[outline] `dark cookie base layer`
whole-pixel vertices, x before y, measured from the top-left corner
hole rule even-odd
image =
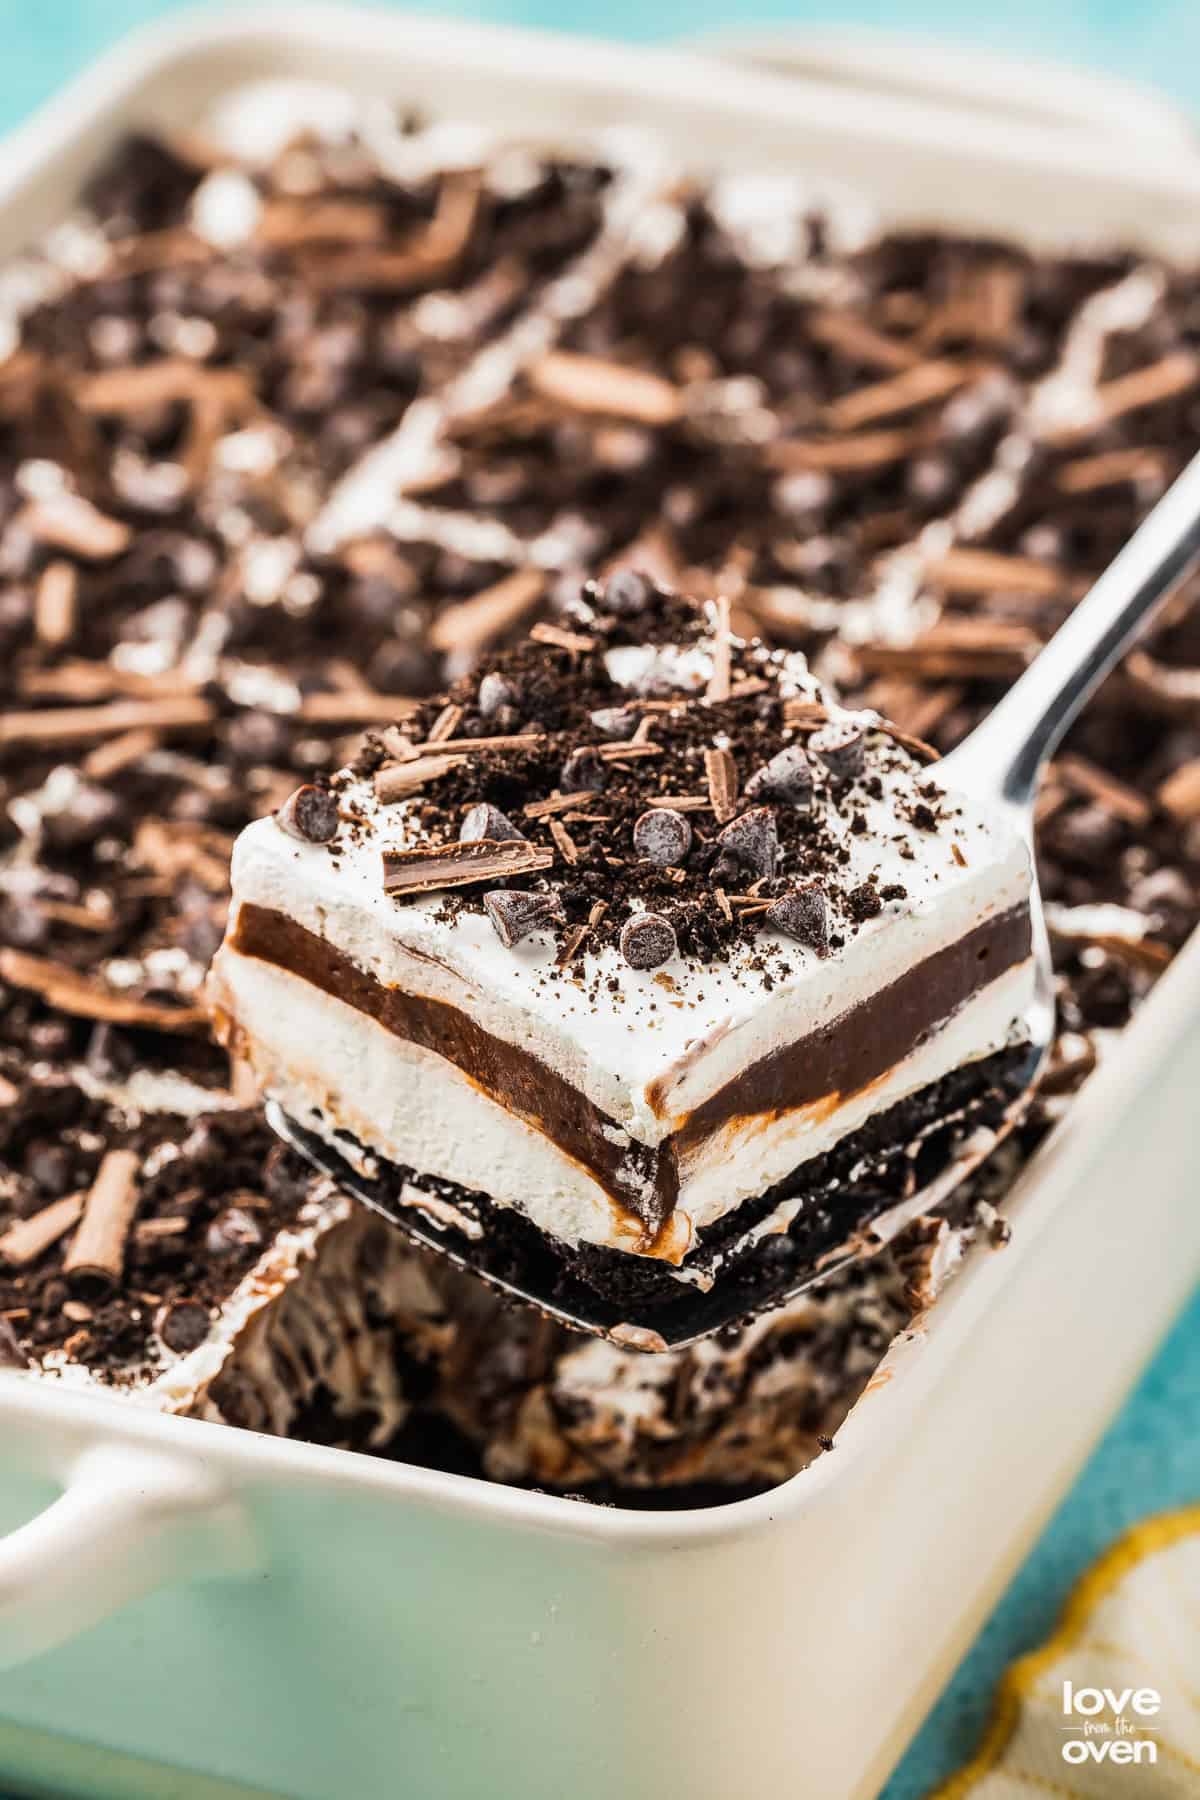
[[[399,1197],[406,1182],[414,1184],[483,1224],[483,1238],[472,1242],[451,1226],[438,1236],[441,1248],[489,1280],[539,1294],[566,1314],[588,1316],[606,1328],[649,1315],[669,1339],[674,1321],[687,1321],[675,1334],[686,1337],[708,1330],[704,1312],[711,1297],[714,1324],[729,1320],[731,1293],[749,1316],[814,1278],[819,1263],[869,1221],[922,1188],[946,1167],[958,1148],[977,1130],[998,1127],[1024,1085],[1029,1060],[1026,1047],[1016,1046],[955,1071],[880,1114],[825,1155],[809,1160],[778,1185],[745,1202],[702,1235],[687,1263],[701,1270],[720,1254],[726,1256],[712,1297],[681,1281],[661,1262],[593,1246],[572,1249],[547,1238],[525,1217],[455,1183],[375,1159],[379,1173],[370,1183],[347,1168],[347,1186],[403,1226],[415,1218]],[[793,1198],[802,1202],[787,1233],[771,1233],[743,1252],[738,1242],[777,1206]],[[339,1132],[349,1148],[356,1147],[349,1133]]]

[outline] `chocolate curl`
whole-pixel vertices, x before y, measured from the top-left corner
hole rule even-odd
[[[429,637],[432,648],[443,652],[462,651],[473,656],[499,641],[521,624],[540,602],[547,583],[547,576],[541,570],[523,569],[509,575],[465,600],[446,608],[431,624]]]
[[[77,1192],[51,1203],[29,1218],[18,1220],[0,1237],[0,1262],[16,1267],[23,1267],[35,1261],[78,1223],[83,1211],[84,1195]]]
[[[74,633],[77,617],[78,576],[74,564],[56,559],[45,567],[38,581],[35,594],[35,634],[39,643],[46,648],[59,649],[69,642]]]
[[[105,1155],[84,1204],[83,1217],[63,1264],[65,1274],[78,1284],[110,1292],[119,1282],[123,1271],[126,1245],[139,1201],[137,1178],[141,1160],[135,1151],[115,1148]]]
[[[730,752],[722,748],[709,748],[704,751],[705,772],[708,784],[710,804],[718,823],[725,824],[735,816],[737,802],[738,780],[736,765]]]
[[[0,718],[0,747],[26,743],[44,749],[89,743],[137,729],[169,732],[204,729],[212,724],[216,710],[210,702],[197,696],[180,695],[159,700],[129,700],[100,705],[24,712],[12,711]]]
[[[465,760],[462,754],[416,757],[409,761],[385,768],[376,774],[374,782],[375,797],[382,804],[390,804],[419,792],[427,783],[438,779]]]
[[[719,703],[729,699],[731,684],[731,637],[730,602],[728,596],[722,595],[716,598],[717,624],[713,640],[713,668],[706,690],[705,699],[711,703]]]

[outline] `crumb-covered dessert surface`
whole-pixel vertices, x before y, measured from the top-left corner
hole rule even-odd
[[[808,1227],[798,1171],[849,1141],[847,1168],[885,1147],[884,1118],[912,1145],[927,1133],[904,1104],[968,1064],[981,1066],[1021,1042],[1032,979],[1027,850],[1001,818],[938,783],[931,752],[870,714],[845,711],[823,694],[799,655],[733,636],[724,606],[697,607],[629,571],[583,586],[564,625],[536,626],[527,644],[485,665],[412,721],[418,739],[387,733],[318,800],[317,792],[243,834],[234,856],[234,913],[209,987],[223,1031],[289,1112],[335,1145],[353,1142],[402,1169],[465,1189],[472,1236],[511,1238],[512,1208],[569,1253],[583,1244],[654,1259],[706,1288],[770,1235]],[[843,1236],[858,1228],[868,1195],[853,1183],[843,1197]],[[751,1201],[753,1214],[715,1246],[703,1233]],[[607,1263],[573,1262],[615,1298]],[[496,692],[514,718],[497,719]]]
[[[842,701],[944,751],[954,746],[1063,619],[1200,439],[1197,273],[1122,254],[1041,258],[990,240],[876,232],[862,210],[818,216],[791,178],[693,180],[642,144],[609,138],[568,154],[325,97],[317,112],[235,96],[201,132],[130,140],[98,171],[70,216],[0,275],[0,1334],[4,1355],[60,1378],[95,1378],[188,1409],[359,1442],[446,1416],[428,1360],[459,1328],[383,1226],[376,1237],[278,1151],[247,1113],[248,1085],[207,1037],[198,991],[223,929],[233,836],[360,755],[364,726],[425,742],[438,724],[417,703],[541,619],[588,636],[573,608],[586,572],[631,568],[706,599],[729,598],[733,633],[799,648]],[[1200,910],[1200,639],[1187,593],[1104,690],[1049,771],[1038,810],[1040,872],[1059,977],[1060,1036],[1027,1151],[1188,935]],[[638,1396],[646,1375],[575,1381],[576,1350],[513,1326],[487,1342],[499,1386],[585,1423],[595,1390]],[[678,806],[636,843],[691,878],[715,814]],[[558,950],[586,922],[571,892],[507,954],[519,959],[548,930]],[[636,1433],[596,1463],[616,1485],[653,1477],[654,1462]],[[811,1363],[793,1354],[776,1362],[781,1419],[800,1416]],[[554,1484],[551,1461],[506,1449],[492,1471]],[[561,813],[532,826],[542,847],[556,822],[589,852],[589,824]],[[456,1430],[497,1431],[499,1414],[461,1399]],[[717,968],[747,927],[733,907],[712,948]],[[764,1449],[760,1467],[784,1473],[809,1452]],[[699,1417],[684,1380],[662,1416]],[[674,874],[657,873],[663,906],[677,905]],[[519,895],[537,891],[539,870],[507,883]],[[220,1363],[223,1401],[200,1397]]]

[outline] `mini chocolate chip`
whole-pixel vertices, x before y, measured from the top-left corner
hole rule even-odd
[[[777,900],[767,911],[766,920],[771,927],[823,956],[829,952],[829,911],[826,897],[822,889],[814,884],[801,887]]]
[[[600,737],[610,741],[624,741],[632,736],[639,722],[639,715],[631,709],[618,707],[596,709],[588,715],[590,723]]]
[[[841,781],[852,781],[862,770],[865,752],[865,734],[862,727],[850,720],[831,722],[823,726],[808,739],[808,750],[820,759],[834,778]]]
[[[128,1075],[136,1062],[136,1053],[130,1040],[109,1023],[105,1022],[95,1026],[89,1039],[86,1055],[86,1065],[91,1073],[101,1079],[121,1078]]]
[[[730,860],[737,866],[749,871],[752,878],[773,877],[776,871],[779,848],[774,815],[768,807],[760,806],[736,818],[722,830],[717,839],[723,854],[723,860]]]
[[[236,762],[247,764],[280,764],[285,761],[290,747],[291,732],[287,722],[280,715],[259,709],[241,712],[231,720],[227,729],[226,740],[231,755]]]
[[[652,969],[668,961],[677,954],[678,948],[675,930],[669,921],[660,915],[647,912],[637,915],[626,922],[620,934],[620,950],[629,966],[638,969]]]
[[[0,942],[20,950],[34,950],[44,943],[49,933],[49,922],[43,911],[31,900],[24,900],[19,904],[8,899],[0,903]]]
[[[645,609],[652,592],[650,581],[634,569],[619,569],[604,584],[597,584],[594,599],[601,610],[617,617],[635,616]]]
[[[947,457],[934,453],[929,453],[914,459],[909,465],[906,477],[906,489],[911,500],[923,507],[935,509],[947,506],[952,500],[958,484],[954,468]]]
[[[306,783],[295,791],[275,815],[276,821],[289,835],[312,843],[328,843],[336,836],[339,820],[338,804],[335,796],[327,790]]]
[[[635,823],[633,834],[634,846],[640,857],[661,866],[680,865],[685,859],[692,844],[692,829],[686,817],[672,808],[653,808],[642,814]]]
[[[563,791],[569,793],[583,790],[598,792],[604,788],[606,779],[604,764],[593,748],[584,746],[572,752],[563,764],[560,776],[560,785]]]
[[[209,1309],[198,1301],[184,1300],[162,1308],[156,1321],[156,1332],[166,1349],[179,1354],[186,1354],[198,1348],[207,1338],[210,1327]]]
[[[813,773],[807,754],[802,747],[793,744],[780,751],[752,775],[746,784],[745,793],[747,797],[776,800],[797,807],[808,806],[811,802],[813,787]]]
[[[488,803],[480,803],[471,807],[463,819],[459,830],[459,841],[464,843],[485,840],[498,842],[513,841],[524,841],[525,834],[498,808]]]
[[[107,789],[91,782],[81,781],[75,788],[68,803],[60,810],[47,813],[43,821],[45,839],[56,849],[64,851],[78,849],[93,842],[99,836],[114,829],[120,821],[124,810],[120,799]]]
[[[367,672],[371,684],[380,692],[401,695],[424,695],[433,692],[438,683],[438,662],[432,655],[418,644],[394,639],[382,644],[371,659]]]
[[[205,1247],[208,1254],[218,1257],[234,1254],[242,1250],[259,1247],[263,1242],[263,1232],[260,1223],[251,1213],[240,1207],[230,1205],[210,1222],[205,1235]]]
[[[561,919],[562,908],[556,895],[499,889],[489,892],[484,898],[485,910],[497,934],[506,948],[512,948],[532,931]]]
[[[70,1153],[63,1145],[35,1142],[27,1148],[24,1158],[24,1172],[43,1193],[59,1197],[66,1195],[72,1187],[73,1161]]]
[[[478,709],[483,718],[491,719],[504,708],[516,709],[519,704],[518,691],[509,679],[497,671],[489,671],[480,680],[477,699]]]

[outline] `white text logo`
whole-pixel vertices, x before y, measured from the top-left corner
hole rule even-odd
[[[1156,1763],[1158,1746],[1150,1735],[1156,1728],[1142,1722],[1161,1712],[1161,1695],[1151,1687],[1114,1689],[1107,1687],[1075,1687],[1071,1681],[1062,1682],[1062,1711],[1073,1722],[1063,1728],[1070,1734],[1062,1749],[1063,1760],[1070,1764],[1109,1763],[1124,1765]]]

